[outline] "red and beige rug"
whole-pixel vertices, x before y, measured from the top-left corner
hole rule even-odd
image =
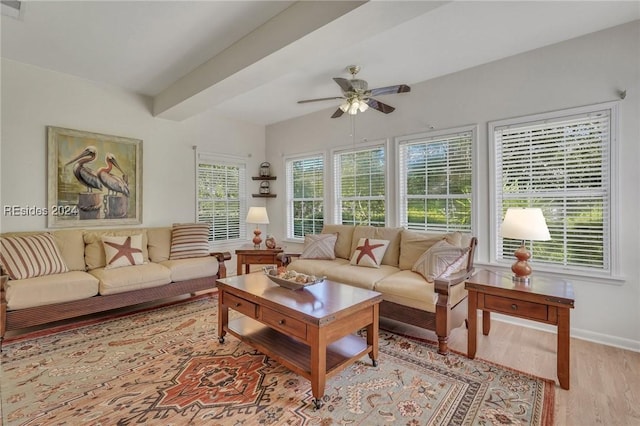
[[[74,328],[4,341],[0,374],[3,425],[201,425],[515,425],[553,425],[554,382],[479,360],[471,360],[454,353],[444,356],[438,355],[434,344],[381,331],[379,366],[373,367],[367,356],[327,381],[323,408],[314,410],[309,382],[229,335],[223,345],[217,341],[217,297],[200,297],[195,299]]]

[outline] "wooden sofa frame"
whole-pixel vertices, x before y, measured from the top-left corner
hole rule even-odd
[[[435,314],[423,310],[383,300],[380,305],[380,316],[436,332],[438,342],[438,352],[444,355],[448,353],[448,341],[450,333],[453,328],[453,310],[461,318],[459,325],[467,318],[466,304],[462,303],[466,298],[466,296],[455,305],[451,305],[449,299],[450,287],[465,281],[473,274],[475,250],[477,245],[477,238],[473,237],[470,242],[470,249],[466,268],[447,279],[436,279],[434,283],[435,290],[438,295]],[[288,265],[294,257],[298,257],[301,254],[282,254],[282,262],[284,266]]]
[[[218,260],[219,264],[218,274],[212,276],[174,282],[160,286],[106,295],[99,295],[74,301],[51,304],[7,311],[6,290],[5,285],[7,277],[3,276],[0,285],[0,351],[6,332],[49,323],[53,322],[135,305],[188,294],[194,294],[200,291],[210,291],[216,288],[216,280],[226,277],[226,266],[224,262],[231,259],[231,254],[227,252],[210,253]]]

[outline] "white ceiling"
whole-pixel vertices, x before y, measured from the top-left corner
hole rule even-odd
[[[74,1],[23,2],[20,19],[2,16],[1,41],[2,57],[118,87],[154,98],[154,114],[164,118],[182,120],[204,111],[214,109],[224,115],[260,124],[269,124],[324,109],[330,114],[340,102],[329,101],[300,105],[296,101],[309,98],[339,96],[341,92],[331,77],[349,77],[344,68],[353,63],[363,67],[359,77],[368,81],[371,88],[401,83],[412,84],[634,20],[640,19],[640,1],[564,1],[440,2],[428,1],[316,2],[230,1],[130,1],[126,2]],[[379,99],[393,106],[392,94]]]

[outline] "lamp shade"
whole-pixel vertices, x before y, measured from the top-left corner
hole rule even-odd
[[[546,221],[540,208],[508,208],[505,215],[501,228],[501,236],[504,238],[523,240],[545,241],[551,239],[549,231],[547,226]]]
[[[267,212],[266,207],[250,207],[246,218],[246,222],[252,224],[269,224],[269,220]]]

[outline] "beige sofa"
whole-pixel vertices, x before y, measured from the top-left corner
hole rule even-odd
[[[214,289],[217,279],[226,276],[226,267],[224,261],[231,258],[229,253],[210,253],[210,256],[170,260],[172,227],[95,230],[72,229],[68,230],[55,230],[50,233],[69,272],[65,272],[14,280],[8,279],[3,270],[0,290],[0,347],[6,331],[14,330],[155,300]],[[105,268],[105,253],[102,241],[102,236],[125,236],[142,234],[142,248],[143,264],[113,268]],[[37,235],[41,232],[3,234],[2,237]]]
[[[453,233],[446,234],[426,233],[406,230],[401,228],[386,228],[366,226],[332,225],[325,225],[321,234],[337,234],[337,240],[335,244],[335,260],[300,258],[300,253],[283,255],[283,263],[289,270],[317,276],[324,276],[331,280],[380,292],[384,296],[379,310],[381,316],[435,331],[439,342],[439,352],[443,354],[448,352],[447,344],[452,324],[452,311],[459,306],[460,326],[466,315],[465,308],[459,304],[468,296],[463,283],[473,273],[473,262],[477,239],[469,234]],[[420,274],[412,271],[415,263],[430,248],[443,239],[456,246],[469,249],[460,269],[445,278],[436,278],[430,282]],[[390,241],[378,268],[351,265],[350,261],[361,238],[384,240]]]

